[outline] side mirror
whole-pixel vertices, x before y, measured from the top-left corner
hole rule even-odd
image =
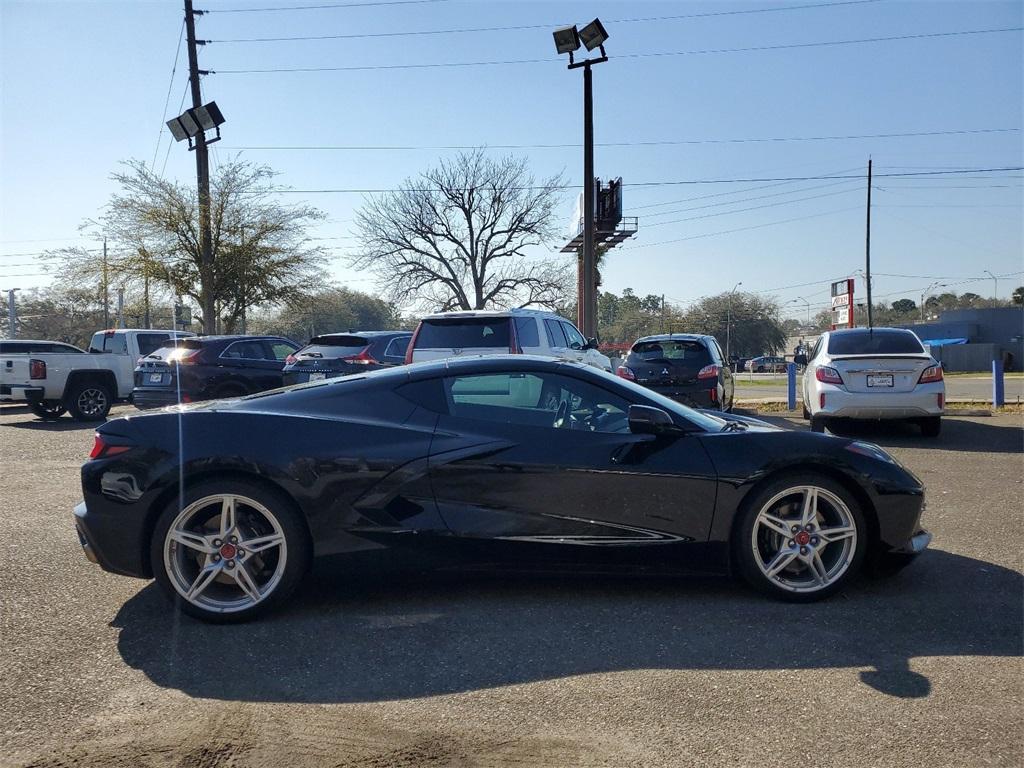
[[[598,349],[598,343],[597,339],[592,337],[587,340],[587,344],[585,349]]]
[[[630,405],[628,412],[628,420],[630,431],[635,434],[647,434],[662,435],[672,433],[678,433],[682,431],[673,421],[671,417],[666,411],[655,407],[639,405]]]
[[[808,362],[807,355],[803,353],[794,355],[794,363],[797,365],[806,366]]]

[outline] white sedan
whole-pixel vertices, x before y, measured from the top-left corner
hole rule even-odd
[[[941,365],[927,353],[917,336],[910,330],[891,328],[856,328],[823,333],[809,354],[796,356],[795,361],[805,366],[802,384],[804,417],[810,419],[812,430],[820,432],[834,419],[897,419],[917,422],[925,436],[938,436],[945,400],[945,389]]]

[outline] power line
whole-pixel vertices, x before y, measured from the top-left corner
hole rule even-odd
[[[684,218],[644,225],[644,230],[664,225],[668,225],[746,212],[785,205],[855,192],[860,192],[860,189],[846,189],[838,191],[789,200],[779,201],[756,206]]]
[[[155,166],[164,130],[165,130],[166,116],[172,91],[174,76],[175,76],[180,55],[185,28],[185,23],[183,19],[180,30],[179,37],[176,48],[176,52],[166,95],[164,107],[158,134],[158,140],[154,152],[154,156],[151,165],[151,169],[155,171]]]
[[[190,82],[188,78],[186,78],[185,85],[178,109],[179,114],[181,113],[186,97],[189,91]],[[168,160],[171,149],[174,145],[174,142],[169,142],[168,145],[162,167],[160,176],[163,177],[165,173]]]
[[[649,147],[724,144],[804,142],[882,139],[1019,132],[1021,128],[993,128],[894,133],[837,135],[827,136],[765,137],[748,138],[597,142],[594,146],[606,148],[629,147]],[[436,151],[485,149],[508,150],[537,149],[576,149],[583,145],[576,143],[516,144],[484,144],[438,145],[308,145],[277,146],[263,145],[225,147],[225,149],[236,151]]]
[[[551,29],[566,25],[565,21],[546,24],[538,24],[446,29],[327,35],[248,38],[210,40],[207,42],[223,44],[304,41],[422,36],[453,34],[500,32]],[[679,15],[615,19],[605,20],[605,24],[660,22],[724,16],[745,15],[775,12],[838,7],[844,6],[870,4],[881,0],[848,0],[841,2],[816,3],[792,6],[775,6],[763,8],[710,12]]]
[[[739,48],[707,49],[698,50],[617,54],[616,59],[638,59],[642,58],[756,52],[901,41],[945,38],[959,36],[991,34],[1023,31],[1024,27],[954,31],[844,40],[743,47]],[[450,62],[322,67],[301,67],[287,68],[211,70],[211,74],[253,74],[327,72],[453,68],[483,66],[500,66],[544,63],[551,65],[562,60],[553,58],[538,59],[500,60],[465,62]]]
[[[852,180],[843,180],[835,182],[798,189],[793,189],[768,194],[711,203],[692,207],[644,214],[645,220],[645,229],[654,225],[647,223],[647,218],[707,209],[716,207],[734,205],[740,203],[790,195],[843,185],[852,183]],[[634,209],[630,209],[631,214]]]
[[[827,175],[759,178],[705,179],[640,182],[631,182],[625,185],[629,188],[711,184],[815,181],[823,180],[864,179],[863,173],[854,175]],[[281,194],[326,194],[335,193],[376,194],[402,192],[418,193],[440,191],[438,188],[332,188],[310,189],[280,189],[275,191]],[[936,175],[958,175],[968,173],[997,173],[1024,170],[1023,166],[958,170],[954,171],[935,171],[873,174],[875,178],[926,177]],[[534,191],[548,189],[561,190],[578,189],[583,185],[575,184],[561,184],[563,185],[518,187],[510,188],[510,191]],[[465,188],[449,188],[453,191],[465,191]]]
[[[207,10],[202,13],[248,13],[331,9],[388,6],[422,4],[448,2],[450,0],[374,0],[365,2],[323,4],[319,5],[254,8],[236,8]]]

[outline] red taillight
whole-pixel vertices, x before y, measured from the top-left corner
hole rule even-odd
[[[413,354],[415,346],[422,325],[421,321],[417,326],[408,344],[405,357],[404,364],[411,364],[413,361]]]
[[[368,345],[356,355],[340,358],[342,361],[359,364],[374,364],[379,362],[369,354],[370,347]]]
[[[834,368],[826,366],[818,366],[815,371],[815,378],[820,382],[839,385],[843,385],[843,381],[839,373]]]
[[[623,366],[619,366],[616,370],[616,375],[627,380],[632,381],[636,381],[636,377],[633,371],[629,367]]]
[[[94,444],[89,456],[90,459],[106,458],[126,452],[131,448],[130,446],[116,445],[112,445],[106,442],[101,434],[96,433],[94,437]]]
[[[285,360],[285,365],[290,365],[296,363],[298,359],[294,354],[289,354]]]
[[[927,368],[923,371],[919,379],[919,384],[943,381],[943,372],[941,366],[935,365]]]
[[[719,366],[713,364],[703,367],[698,373],[696,378],[700,379],[717,378],[719,374],[720,370]]]
[[[45,379],[47,376],[47,369],[46,364],[43,360],[30,359],[30,379],[36,380],[39,379]]]

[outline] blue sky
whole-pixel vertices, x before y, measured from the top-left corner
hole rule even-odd
[[[737,49],[1022,27],[1021,2],[859,2],[820,7],[812,0],[729,2],[430,2],[259,12],[244,9],[335,4],[326,0],[198,1],[197,37],[217,41],[200,49],[204,97],[217,100],[227,119],[213,161],[236,154],[271,165],[294,190],[389,188],[453,152],[438,146],[563,144],[573,146],[490,151],[526,154],[537,177],[563,172],[573,184],[582,179],[582,77],[554,55],[549,28],[600,16],[609,30],[608,61],[595,70],[596,138],[596,153],[596,175],[624,177],[626,212],[640,216],[640,235],[609,256],[604,287],[662,294],[681,303],[742,285],[777,297],[795,317],[828,300],[828,282],[864,266],[864,180],[643,185],[655,182],[857,174],[872,155],[877,175],[871,238],[875,294],[883,300],[915,298],[933,281],[991,296],[993,283],[984,270],[1003,276],[1024,271],[1024,172],[893,178],[881,174],[1024,166],[1021,31],[750,51]],[[0,288],[46,285],[35,253],[74,243],[80,222],[97,214],[113,190],[109,177],[122,159],[139,158],[184,181],[194,174],[194,157],[160,130],[170,83],[168,118],[176,114],[187,81],[184,48],[170,80],[183,13],[177,2],[1,2],[2,100],[0,131]],[[321,207],[330,219],[314,233],[332,248],[331,272],[343,284],[373,292],[373,281],[344,267],[352,215],[363,199],[358,193],[289,195]],[[527,30],[250,43],[225,42],[242,38],[341,35],[537,25]],[[378,66],[526,60],[533,63],[310,72],[239,73],[232,70]],[[995,130],[999,132],[813,141],[728,141],[738,140]],[[419,147],[423,149],[280,150],[241,147]],[[1002,297],[1024,280],[1019,273],[999,280]],[[568,223],[576,195],[566,192],[563,218]]]

